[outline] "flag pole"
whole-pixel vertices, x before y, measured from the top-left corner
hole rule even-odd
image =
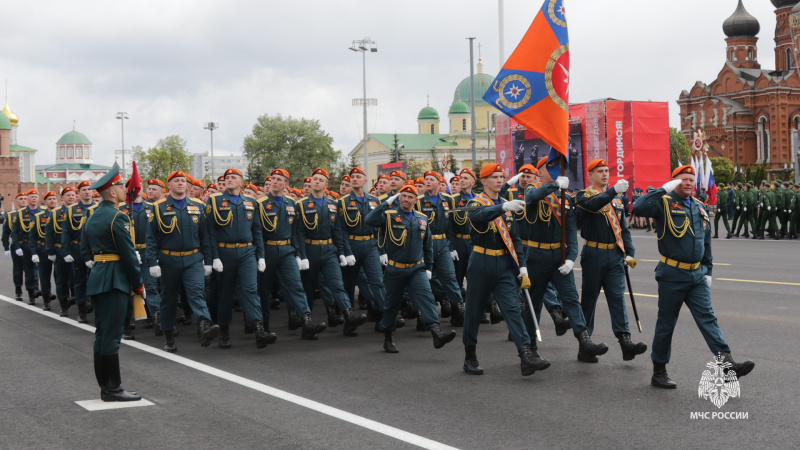
[[[566,220],[567,212],[565,206],[566,189],[562,189],[560,193],[560,208],[562,217],[561,220],[561,265],[563,266],[566,261]],[[565,159],[562,155],[559,161],[561,176],[565,176],[566,172],[565,163]]]

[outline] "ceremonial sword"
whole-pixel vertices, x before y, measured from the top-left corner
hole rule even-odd
[[[642,332],[642,328],[637,309],[635,302],[631,281],[629,273],[629,265],[626,263],[624,263],[625,267],[625,273],[626,279],[631,301],[632,309],[633,309],[638,328],[640,333]]]
[[[538,342],[542,342],[542,340],[539,325],[533,305],[531,299],[528,289],[522,289],[526,297],[527,302],[531,313],[536,332],[536,337]]]

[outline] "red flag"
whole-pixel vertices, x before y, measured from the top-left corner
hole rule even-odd
[[[139,175],[137,165],[134,160],[132,163],[132,173],[131,178],[128,183],[127,190],[126,201],[130,204],[134,203],[139,194],[142,190],[142,181]]]

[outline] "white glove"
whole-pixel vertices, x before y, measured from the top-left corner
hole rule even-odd
[[[705,279],[707,284],[710,289],[712,285],[712,277],[707,275],[706,274]]]
[[[566,190],[569,186],[569,180],[567,177],[563,176],[559,176],[555,181],[558,185],[559,189]]]
[[[85,261],[85,264],[88,269],[92,269],[94,264],[94,261]]]
[[[451,253],[451,258],[452,256],[453,261],[458,261],[459,259],[457,251],[453,250]]]
[[[68,263],[72,263],[74,262],[74,258],[70,255],[66,255],[65,257],[64,255],[64,261]]]
[[[566,260],[564,265],[558,268],[559,272],[563,275],[565,275],[569,274],[572,270],[574,266],[574,261],[568,260]]]
[[[37,255],[32,255],[31,260],[34,264],[38,264],[40,261],[39,256]]]
[[[515,185],[520,178],[522,174],[521,172],[520,172],[507,181],[507,185],[508,184],[511,186]]]
[[[744,207],[744,211],[746,212],[747,211],[747,207]],[[737,209],[739,209],[738,207]]]
[[[388,255],[386,254],[381,254],[380,257],[380,261],[383,266],[387,266],[388,264]]]
[[[137,250],[135,253],[136,253],[137,259],[140,265],[141,265],[142,261],[140,254]]]
[[[400,193],[398,193],[388,198],[386,201],[387,204],[391,204],[393,202],[399,197]]]
[[[22,255],[23,257],[23,250],[20,248],[19,248],[15,250],[16,255],[21,257]]]
[[[768,211],[771,211],[771,206],[767,206]],[[18,250],[18,252],[21,252],[21,250]],[[17,253],[20,255],[21,257],[21,253]]]
[[[264,272],[266,268],[265,258],[260,258],[258,259],[257,268],[259,272]]]
[[[347,261],[344,255],[341,255],[339,256],[340,266],[343,267],[347,266]]]
[[[792,210],[788,210],[787,213],[790,214],[792,213]]]
[[[676,187],[682,183],[682,179],[675,179],[666,183],[662,186],[665,190],[667,194],[668,194],[674,191]]]
[[[204,270],[204,277],[207,277],[211,275],[212,271],[212,266],[210,265],[205,265],[203,266]]]
[[[11,253],[10,250],[6,250],[5,252],[5,256],[6,258],[10,258],[11,257]]]
[[[48,255],[48,260],[50,260],[52,262],[56,262],[57,257],[55,256],[57,255],[50,255],[49,257]]]
[[[625,261],[634,261],[634,258],[631,256],[629,255],[625,257]]]
[[[303,265],[301,260],[299,256],[297,256],[296,259],[297,265],[298,263],[298,268],[299,270],[303,270]]]
[[[301,265],[300,270],[307,270],[310,268],[310,264],[308,259],[305,259],[301,260]]]
[[[502,211],[508,211],[517,212],[523,210],[525,206],[525,201],[516,199],[518,200],[513,200],[502,203]]]
[[[519,273],[518,278],[522,278],[523,276],[528,277],[528,272],[526,267],[522,267],[519,269]]]
[[[146,298],[146,290],[143,290],[141,294],[143,300],[147,299]]]
[[[156,265],[149,268],[149,272],[151,276],[155,278],[159,278],[162,276],[162,272],[160,266]]]
[[[739,210],[740,208],[740,206],[737,206],[736,209]],[[746,212],[746,208],[745,206],[745,210]]]
[[[432,272],[430,270],[426,270],[426,274],[429,281],[430,280],[432,279]]]
[[[223,270],[223,265],[220,259],[214,259],[212,262],[212,267],[214,271],[218,272],[222,272]]]
[[[620,179],[614,186],[614,191],[615,189],[616,193],[621,194],[627,192],[629,185],[628,181],[624,179]]]
[[[346,257],[346,261],[348,266],[354,266],[356,262],[356,257],[355,259],[354,255],[350,255]]]

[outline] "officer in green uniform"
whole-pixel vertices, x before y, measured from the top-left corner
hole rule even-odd
[[[695,172],[691,166],[682,166],[675,169],[672,174],[673,180],[639,199],[634,206],[635,213],[640,216],[654,218],[656,225],[659,252],[662,256],[655,273],[659,293],[658,314],[651,355],[655,370],[650,383],[658,388],[673,389],[678,385],[667,376],[666,365],[670,361],[672,336],[682,305],[686,303],[707,343],[710,350],[730,364],[738,377],[746,376],[754,367],[754,362],[735,363],[715,317],[711,302],[710,289],[712,281],[712,262],[710,221],[704,207],[692,195],[695,190]]]
[[[627,192],[629,186],[627,180],[621,179],[612,187],[608,189],[609,171],[607,161],[596,158],[587,165],[590,186],[576,195],[576,203],[583,213],[581,236],[586,240],[581,254],[582,280],[581,305],[589,333],[593,333],[595,312],[600,290],[604,291],[611,319],[612,329],[620,344],[624,360],[629,361],[648,350],[644,342],[632,343],[625,303],[625,264],[635,267],[634,248],[630,233],[625,222],[622,203],[616,196]],[[598,361],[595,356],[589,363]]]
[[[75,300],[78,306],[78,323],[88,323],[86,315],[92,312],[93,308],[86,295],[86,285],[88,274],[87,268],[80,252],[81,236],[81,231],[86,218],[90,217],[97,205],[92,201],[92,192],[89,182],[84,180],[79,183],[77,187],[79,201],[68,208],[66,224],[62,228],[61,251],[65,262],[72,264]]]
[[[427,216],[413,209],[419,194],[414,186],[404,185],[398,194],[394,195],[369,212],[364,220],[367,226],[380,229],[379,233],[384,235],[383,240],[388,259],[384,280],[387,295],[384,312],[378,327],[384,331],[384,350],[388,353],[399,353],[393,339],[393,332],[396,327],[396,319],[402,303],[404,288],[408,290],[432,335],[434,347],[438,349],[450,342],[456,337],[456,332],[452,330],[446,333],[441,331],[439,318],[430,284],[433,262],[433,248]]]
[[[168,177],[169,195],[153,203],[153,214],[148,220],[150,225],[147,230],[145,254],[144,260],[150,265],[148,271],[153,278],[161,278],[161,303],[159,308],[160,326],[165,338],[164,350],[173,353],[177,351],[174,338],[174,331],[179,295],[184,288],[194,317],[198,322],[201,346],[207,348],[220,333],[220,326],[211,323],[204,296],[204,276],[210,274],[212,256],[210,248],[204,211],[205,206],[200,200],[187,197],[186,193],[188,185],[186,175],[181,171],[174,171]]]
[[[775,185],[771,185],[767,183],[762,184],[764,192],[762,196],[763,198],[763,209],[767,209],[762,216],[760,227],[760,235],[759,239],[764,239],[767,229],[767,225],[769,225],[769,229],[772,238],[777,240],[779,237],[778,229],[776,219],[778,208],[778,197],[775,190]]]
[[[575,218],[573,200],[567,195],[565,202],[565,211],[562,211],[560,199],[555,193],[560,189],[568,189],[569,180],[565,177],[558,177],[558,181],[554,181],[549,171],[559,169],[556,162],[548,163],[547,157],[543,157],[538,163],[542,184],[540,188],[530,187],[526,190],[525,197],[526,208],[537,212],[532,234],[539,241],[529,241],[528,264],[531,273],[532,301],[537,316],[540,314],[547,285],[552,282],[559,297],[563,302],[565,311],[570,320],[573,332],[579,343],[578,360],[591,363],[595,357],[606,353],[609,349],[604,343],[594,344],[591,340],[578,297],[573,270],[578,251],[577,238],[577,228]],[[566,226],[566,260],[561,264],[561,226]],[[529,334],[534,334],[535,330],[530,312],[523,312],[523,317]]]
[[[2,242],[5,252],[5,256],[12,259],[13,280],[15,287],[16,301],[23,301],[22,295],[23,275],[21,258],[16,252],[11,250],[10,240],[11,236],[11,231],[15,223],[18,219],[18,213],[14,211],[7,214],[3,226]],[[16,210],[21,210],[27,206],[27,196],[25,192],[21,192],[16,194],[14,201]]]
[[[300,317],[300,323],[295,325],[290,319],[289,330],[295,330],[299,324],[303,327],[301,335],[304,340],[318,340],[317,335],[328,327],[324,322],[314,323],[311,319],[311,314],[301,280],[300,271],[307,263],[298,257],[297,210],[295,202],[283,193],[288,184],[290,177],[289,172],[281,168],[271,171],[268,194],[258,200],[260,224],[262,228],[265,251],[266,270],[259,275],[262,279],[263,288],[266,293],[271,293],[277,277],[284,298]],[[269,296],[261,298],[261,308],[264,322],[268,324],[270,316]]]
[[[780,235],[781,239],[787,238],[789,233],[788,230],[789,224],[790,210],[795,196],[789,187],[789,183],[785,182],[781,182],[780,189],[783,199],[783,206],[778,215],[780,222]]]
[[[38,206],[39,200],[39,193],[34,189],[27,191],[28,206],[15,212],[16,219],[13,223],[11,231],[11,248],[21,259],[21,266],[25,279],[25,285],[29,298],[29,304],[34,306],[36,297],[40,295],[37,284],[38,277],[36,264],[32,259],[31,247],[29,241],[29,235],[35,224],[35,216],[40,210]]]
[[[451,326],[463,326],[465,306],[460,289],[456,282],[454,260],[458,259],[458,254],[455,249],[455,237],[450,229],[450,220],[447,213],[454,208],[452,197],[443,192],[439,192],[439,174],[434,171],[427,171],[424,175],[426,193],[419,195],[416,207],[417,211],[422,212],[428,219],[429,232],[433,241],[433,279],[439,283],[444,294],[449,301],[452,309]]]
[[[43,310],[50,311],[50,302],[56,297],[52,295],[52,287],[51,283],[53,268],[53,262],[48,258],[46,246],[46,230],[52,218],[52,212],[58,202],[54,191],[49,191],[43,195],[45,206],[35,215],[34,224],[29,233],[28,241],[30,248],[32,262],[38,266],[38,275],[43,303]]]
[[[777,180],[772,184],[772,189],[775,194],[775,210],[773,211],[774,223],[770,222],[773,230],[773,239],[778,240],[783,239],[782,215],[785,209],[785,198],[781,180]]]
[[[220,286],[236,287],[239,301],[247,321],[254,324],[257,348],[263,348],[277,340],[277,336],[269,331],[268,324],[264,324],[260,298],[257,292],[257,280],[258,272],[264,272],[266,267],[262,234],[257,202],[255,198],[242,193],[243,173],[237,169],[229,169],[224,173],[225,181],[225,190],[209,197],[206,213],[209,217],[208,228],[214,270],[220,273],[218,280]],[[233,300],[233,291],[225,289],[218,292],[218,319],[221,329],[220,348],[230,348],[229,327],[232,320]]]
[[[298,200],[298,217],[301,222],[297,224],[300,259],[308,261],[308,267],[300,274],[309,304],[312,308],[315,291],[320,285],[320,278],[324,277],[326,286],[335,305],[339,307],[345,317],[343,332],[344,336],[358,336],[357,327],[366,323],[366,315],[354,313],[350,299],[345,291],[340,267],[344,267],[351,263],[355,263],[351,258],[349,262],[347,256],[352,257],[352,252],[343,234],[341,219],[336,202],[323,195],[328,183],[329,175],[326,170],[319,168],[312,172],[309,196]]]
[[[742,194],[742,221],[746,221],[745,226],[745,234],[742,236],[746,238],[751,236],[747,232],[747,225],[749,224],[753,239],[757,238],[758,232],[757,218],[758,206],[758,193],[752,182],[745,183],[745,186]],[[739,237],[738,230],[736,236]]]
[[[69,303],[73,289],[73,272],[72,265],[66,262],[61,251],[62,245],[62,231],[68,224],[67,212],[69,207],[77,202],[77,190],[71,187],[65,187],[61,192],[62,205],[57,207],[53,210],[51,219],[47,225],[45,236],[47,258],[54,264],[54,274],[56,295],[61,309],[59,317],[68,317]]]
[[[736,229],[739,225],[742,212],[742,191],[744,190],[744,186],[741,182],[737,182],[735,186],[731,195],[733,196],[733,218],[731,230],[732,235],[738,237]]]
[[[726,239],[730,239],[731,235],[728,219],[728,204],[729,192],[727,188],[719,191],[717,197],[717,208],[714,221],[714,234],[713,238],[718,238],[719,234],[718,231],[720,219],[722,220],[727,233]]]
[[[134,392],[128,392],[121,385],[119,358],[119,349],[125,315],[131,300],[131,291],[145,296],[145,289],[141,279],[139,262],[131,239],[129,218],[116,207],[125,197],[118,166],[114,164],[111,170],[91,187],[100,193],[102,200],[91,217],[87,219],[82,229],[81,248],[81,259],[91,270],[87,285],[86,294],[94,297],[95,315],[94,369],[97,381],[101,389],[101,399],[106,402],[140,400],[141,396]]]
[[[800,184],[795,183],[790,185],[793,198],[792,202],[790,203],[789,216],[789,239],[798,239],[798,220],[800,217]]]

